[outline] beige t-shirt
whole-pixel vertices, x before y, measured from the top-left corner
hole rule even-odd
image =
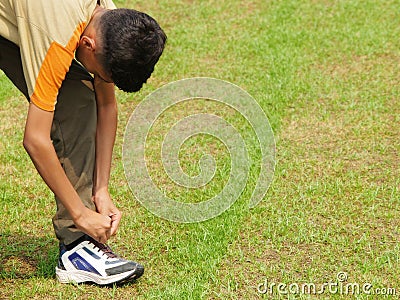
[[[24,75],[31,101],[40,108],[49,111],[54,111],[59,89],[72,62],[79,43],[80,37],[89,22],[98,1],[103,8],[112,9],[116,7],[111,0],[0,0],[0,35],[18,45],[20,49]]]

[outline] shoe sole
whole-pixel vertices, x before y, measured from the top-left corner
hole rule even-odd
[[[137,279],[142,275],[144,270],[142,268],[119,274],[109,276],[105,277],[90,272],[78,270],[68,271],[56,267],[56,277],[60,283],[80,283],[91,282],[95,283],[99,285],[107,285],[120,282],[131,278]]]

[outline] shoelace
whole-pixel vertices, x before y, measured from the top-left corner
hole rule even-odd
[[[98,242],[94,240],[89,241],[92,243],[99,249],[98,252],[102,252],[104,256],[104,254],[109,258],[117,258],[118,256],[114,253],[113,252],[110,247],[104,244]]]

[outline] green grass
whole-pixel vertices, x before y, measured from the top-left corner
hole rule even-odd
[[[146,11],[159,21],[168,35],[168,46],[151,79],[141,92],[131,95],[118,92],[120,120],[111,181],[112,196],[125,214],[118,234],[110,243],[120,254],[146,264],[146,273],[139,281],[126,286],[101,288],[90,285],[61,285],[55,280],[54,268],[57,258],[57,242],[53,234],[51,220],[56,208],[50,194],[21,146],[27,103],[4,77],[0,76],[0,205],[2,225],[0,231],[0,299],[251,299],[270,298],[257,292],[257,285],[264,281],[291,284],[335,282],[338,272],[347,272],[348,282],[371,283],[376,288],[388,287],[400,289],[398,282],[400,255],[399,243],[400,189],[399,97],[400,51],[399,1],[223,1],[127,1],[115,4]],[[258,176],[257,161],[260,157],[253,131],[246,122],[231,111],[201,100],[192,106],[174,108],[155,126],[147,150],[153,178],[168,195],[190,203],[217,193],[226,181],[230,163],[225,148],[217,141],[201,136],[185,144],[180,154],[183,169],[194,176],[199,172],[197,161],[204,152],[214,154],[219,168],[213,183],[204,189],[191,192],[173,185],[162,171],[159,150],[165,126],[190,113],[215,112],[234,122],[244,136],[253,165],[243,194],[233,207],[217,218],[197,224],[177,224],[157,218],[135,201],[125,180],[121,158],[124,129],[130,115],[138,103],[153,90],[171,81],[196,76],[208,76],[230,81],[247,90],[266,112],[274,130],[277,144],[277,166],[274,180],[264,200],[249,212],[246,205]],[[322,295],[282,295],[281,298],[347,299],[349,296],[326,293]],[[362,299],[381,298],[363,294]]]

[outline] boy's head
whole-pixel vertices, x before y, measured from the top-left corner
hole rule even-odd
[[[107,81],[111,80],[120,89],[127,92],[135,92],[140,90],[142,86],[152,74],[154,67],[162,53],[167,39],[165,34],[156,21],[151,17],[144,13],[129,9],[122,9],[106,10],[102,9],[95,13],[92,20],[83,34],[76,55],[78,60],[91,72],[101,77]]]

